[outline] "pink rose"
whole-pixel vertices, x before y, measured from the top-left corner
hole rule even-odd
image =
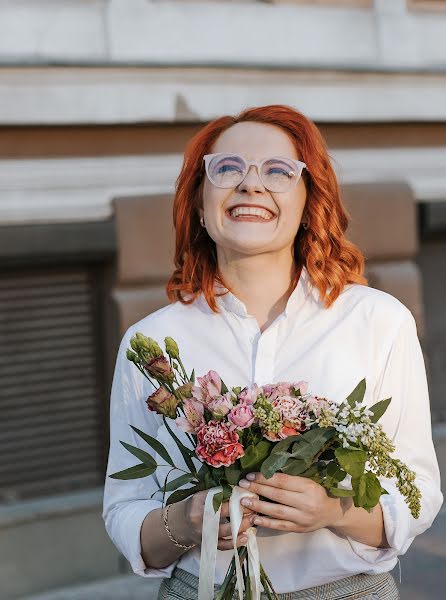
[[[235,425],[239,429],[244,429],[251,426],[254,421],[254,412],[252,406],[249,404],[241,403],[234,407],[233,407],[228,417],[229,421]]]
[[[146,401],[147,405],[149,409],[158,413],[158,414],[162,414],[171,418],[176,418],[176,410],[178,405],[178,401],[173,394],[172,394],[162,386],[150,395]]]
[[[201,403],[191,398],[186,398],[183,403],[183,409],[186,417],[177,417],[176,422],[177,426],[184,431],[191,433],[195,433],[205,424],[204,413],[204,405]]]
[[[263,393],[263,389],[255,384],[251,386],[243,389],[238,396],[241,401],[245,404],[254,404],[256,401],[259,395]]]
[[[223,417],[228,414],[233,407],[233,405],[230,392],[228,392],[223,395],[218,396],[209,403],[207,407],[215,418],[219,418]]]
[[[197,434],[198,446],[197,444],[196,453],[201,460],[214,467],[229,466],[234,463],[237,459],[244,455],[244,451],[243,447],[239,442],[239,436],[235,431],[231,431],[226,423],[218,421],[211,421],[207,424],[203,425]]]
[[[202,377],[197,377],[200,386],[194,386],[192,389],[193,396],[199,401],[206,405],[212,401],[214,396],[221,395],[222,382],[220,377],[216,371],[212,370]]]

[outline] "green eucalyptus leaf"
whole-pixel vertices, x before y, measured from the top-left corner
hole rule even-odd
[[[352,476],[352,478],[359,478],[364,473],[365,463],[367,459],[367,454],[365,451],[361,450],[346,448],[337,448],[335,451],[335,455],[340,467]]]
[[[175,490],[184,485],[192,482],[196,483],[195,476],[189,473],[186,473],[173,480],[169,481],[164,488],[166,492],[170,492]]]
[[[291,455],[287,452],[281,452],[279,453],[272,454],[262,463],[260,470],[263,476],[268,479],[274,475],[278,470],[284,467]]]
[[[147,467],[151,468],[155,471],[157,467],[157,464],[155,460],[151,455],[144,451],[139,448],[122,441],[119,442],[132,454],[144,463]]]
[[[291,453],[293,457],[305,460],[313,460],[315,456],[334,435],[336,431],[335,428],[321,428],[317,427],[302,434],[293,445],[292,451]]]
[[[373,412],[373,416],[369,417],[374,424],[375,423],[379,420],[386,411],[391,401],[391,398],[387,398],[389,399],[382,400],[371,406],[369,410]]]
[[[206,489],[204,483],[205,482],[200,482],[200,483],[192,487],[185,489],[180,489],[173,492],[169,497],[166,503],[166,505],[172,504],[183,500],[187,498],[191,495],[199,491]]]
[[[109,477],[115,479],[128,480],[142,478],[150,475],[154,473],[156,469],[156,464],[155,468],[149,467],[144,463],[140,463],[124,470],[109,475]]]
[[[366,379],[362,379],[358,384],[352,392],[347,398],[347,401],[352,408],[354,407],[356,403],[362,403],[365,394],[366,388]]]
[[[129,426],[143,439],[154,449],[156,453],[164,459],[169,464],[173,467],[175,467],[172,459],[164,446],[157,440],[151,436],[140,430],[132,425]]]
[[[256,444],[249,445],[245,451],[245,455],[240,458],[240,463],[244,471],[250,470],[252,469],[261,463],[269,456],[272,443],[266,440],[262,440]]]
[[[309,463],[305,460],[302,459],[290,458],[284,466],[280,470],[284,473],[291,475],[301,475],[306,471],[307,471],[311,463]]]
[[[227,482],[231,485],[237,485],[240,479],[241,470],[237,467],[235,463],[226,468],[225,466],[224,471]]]
[[[172,430],[168,424],[165,416],[163,416],[163,420],[166,427],[169,433],[174,440],[181,453],[184,460],[189,470],[194,474],[196,473],[196,469],[191,457],[196,455],[193,451],[185,446],[179,439]]]

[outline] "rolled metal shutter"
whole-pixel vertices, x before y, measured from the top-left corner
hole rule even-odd
[[[101,389],[99,361],[101,353],[100,336],[94,312],[97,304],[94,273],[87,266],[71,267],[59,268],[38,268],[3,271],[0,278],[0,503],[102,484],[104,465],[104,406]]]

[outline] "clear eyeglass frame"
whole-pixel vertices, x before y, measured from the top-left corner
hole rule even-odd
[[[296,171],[290,179],[290,186],[282,192],[288,192],[296,186],[302,174],[303,169],[308,167],[305,163],[289,157],[275,156],[267,157],[260,161],[248,161],[242,156],[235,153],[227,153],[216,153],[204,155],[203,159],[207,176],[209,180],[214,186],[225,189],[236,187],[242,183],[248,173],[251,166],[256,166],[259,178],[265,188],[269,191],[280,193],[280,192],[269,187],[263,181],[261,173],[263,164],[273,159],[288,161],[295,165]],[[232,156],[242,159],[244,166],[244,170],[238,183],[234,185],[232,183],[228,186],[220,185],[214,182],[209,173],[209,166],[213,158],[218,156]]]

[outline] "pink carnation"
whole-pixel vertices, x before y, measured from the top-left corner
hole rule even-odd
[[[196,453],[201,460],[214,467],[229,466],[234,463],[237,459],[244,455],[243,445],[239,443],[239,436],[235,431],[231,431],[229,427],[226,423],[217,421],[211,421],[207,424],[202,426],[197,435],[198,444],[196,449]]]

